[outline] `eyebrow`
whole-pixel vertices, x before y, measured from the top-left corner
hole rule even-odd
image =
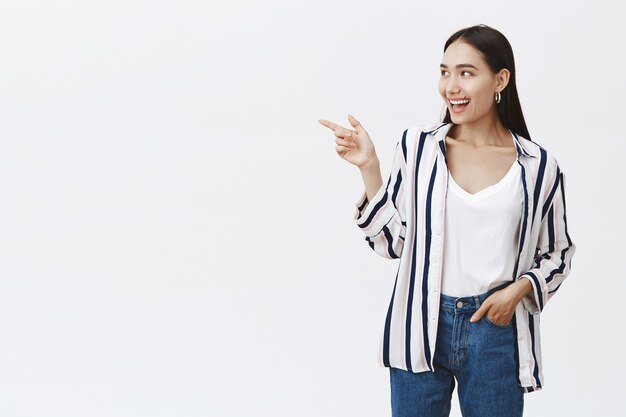
[[[473,68],[477,70],[479,69],[473,65],[469,64],[459,64],[454,67],[458,69],[461,68],[467,68],[465,67]],[[440,64],[440,68],[448,68],[444,63]]]

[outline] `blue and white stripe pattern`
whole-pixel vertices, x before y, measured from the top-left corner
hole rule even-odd
[[[380,341],[379,366],[392,367],[414,372],[432,371],[438,319],[444,231],[445,196],[448,184],[445,136],[453,123],[438,123],[428,126],[416,126],[406,129],[397,143],[391,173],[370,202],[364,191],[355,204],[354,220],[363,233],[371,249],[385,258],[400,260]],[[540,313],[568,275],[575,247],[567,228],[565,197],[565,177],[555,158],[538,144],[511,131],[517,151],[517,162],[521,167],[524,196],[517,259],[511,280],[529,279],[534,289],[517,306],[513,319],[517,337],[518,378],[525,393],[542,389],[543,383],[540,331]]]

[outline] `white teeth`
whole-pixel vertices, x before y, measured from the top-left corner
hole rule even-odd
[[[458,104],[462,104],[469,103],[470,100],[468,99],[464,100],[450,100],[450,103],[454,105]]]

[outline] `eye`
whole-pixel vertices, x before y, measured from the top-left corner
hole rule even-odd
[[[441,70],[440,73],[441,76],[444,76],[447,71],[445,70]],[[460,73],[464,74],[462,73],[468,73],[466,74],[473,75],[468,71],[463,71]]]

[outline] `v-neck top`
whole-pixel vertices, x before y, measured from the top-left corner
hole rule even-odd
[[[508,171],[497,183],[490,185],[475,193],[470,193],[464,189],[456,182],[448,169],[449,188],[453,190],[459,196],[467,200],[476,201],[481,200],[490,196],[497,192],[501,188],[507,185],[514,176],[519,173],[520,167],[516,160],[514,160]]]
[[[473,194],[466,191],[458,185],[448,171],[450,192],[446,194],[445,230],[446,236],[444,243],[441,293],[459,297],[480,294],[508,281],[513,272],[516,259],[520,223],[522,215],[523,192],[520,179],[521,171],[516,159],[506,174],[496,183]]]

